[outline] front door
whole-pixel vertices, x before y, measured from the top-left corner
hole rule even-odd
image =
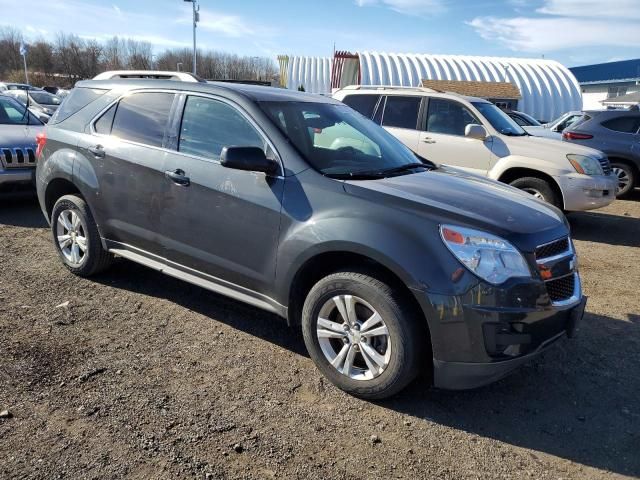
[[[280,174],[269,176],[262,173],[230,169],[220,165],[220,153],[225,146],[258,146],[274,157],[273,151],[248,115],[234,105],[213,97],[190,95],[185,98],[181,119],[176,128],[177,139],[174,152],[168,154],[166,166],[168,174],[165,183],[165,207],[162,213],[163,237],[168,265],[183,269],[192,274],[204,273],[208,280],[224,284],[228,282],[256,291],[268,291],[274,280],[284,178]]]
[[[481,140],[465,137],[465,127],[470,124],[482,124],[471,111],[458,101],[436,98],[429,98],[427,112],[423,129],[419,136],[417,151],[419,155],[434,162],[459,168],[479,175],[486,176],[490,165],[491,155],[491,139]]]

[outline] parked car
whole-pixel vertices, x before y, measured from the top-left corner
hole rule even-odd
[[[531,116],[523,112],[512,110],[504,110],[504,112],[518,124],[522,127],[533,126],[543,126],[540,122]]]
[[[67,269],[80,276],[91,276],[109,267],[114,254],[284,317],[292,325],[301,325],[311,358],[329,380],[347,392],[365,398],[384,398],[398,391],[414,379],[425,363],[436,387],[469,389],[498,379],[567,334],[571,335],[585,307],[567,220],[559,210],[506,185],[423,161],[386,131],[339,102],[320,96],[260,86],[143,80],[81,81],[51,120],[37,170],[37,190],[42,211],[50,223],[55,248]]]
[[[0,92],[0,95],[4,96],[9,97],[17,101],[25,107],[43,123],[46,124],[49,120],[51,115],[46,113],[47,109],[38,104],[34,102],[29,102],[29,105],[26,104],[26,96],[22,97],[9,94],[7,94],[7,90],[3,92]]]
[[[65,89],[55,86],[46,86],[42,87],[42,91],[43,90],[62,99],[68,95],[69,91],[69,90]]]
[[[609,157],[614,174],[618,180],[617,191],[617,197],[627,197],[635,187],[640,187],[640,112],[637,108],[629,110],[607,110],[586,112],[577,122],[563,132],[562,136],[564,141],[596,148],[604,152]]]
[[[0,92],[3,92],[9,90],[41,90],[38,88],[28,84],[14,83],[0,82]]]
[[[346,87],[335,92],[333,96],[384,127],[420,156],[440,164],[448,165],[512,185],[567,211],[596,209],[610,204],[615,198],[616,179],[612,175],[607,157],[597,150],[574,145],[570,146],[550,139],[532,137],[496,106],[486,100],[422,88],[382,87],[358,87]]]
[[[25,188],[33,188],[37,150],[36,137],[42,134],[44,127],[42,123],[20,103],[11,97],[4,95],[0,95],[0,191],[12,190]]]
[[[27,103],[37,109],[39,109],[46,114],[50,116],[55,112],[63,100],[56,96],[42,90],[9,90],[4,92],[5,95],[10,95],[17,99],[22,103],[26,105]]]
[[[533,136],[548,138],[558,140],[562,140],[562,131],[575,122],[584,114],[580,111],[570,111],[562,115],[554,121],[540,125],[523,126],[526,132]]]

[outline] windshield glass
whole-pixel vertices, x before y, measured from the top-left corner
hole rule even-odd
[[[346,106],[323,103],[291,102],[261,102],[261,107],[308,162],[314,168],[325,175],[337,178],[381,178],[393,174],[412,173],[434,167],[429,163],[423,163],[411,150],[382,128]]]
[[[531,116],[523,112],[519,112],[519,114],[527,120],[531,126],[540,126],[543,125]]]
[[[494,104],[482,102],[472,102],[473,106],[479,111],[496,130],[502,134],[510,136],[523,136],[528,134],[512,119]]]
[[[47,105],[60,105],[61,99],[56,96],[44,91],[30,91],[30,95],[32,99],[36,102],[40,104]]]
[[[0,95],[0,125],[25,125],[29,123],[29,116],[24,106],[15,100],[6,96]]]

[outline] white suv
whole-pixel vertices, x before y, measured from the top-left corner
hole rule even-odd
[[[381,125],[419,155],[437,163],[455,167],[510,184],[567,211],[589,210],[606,206],[614,200],[617,183],[606,155],[597,150],[529,135],[495,105],[483,99],[440,92],[425,88],[351,86],[335,91],[333,96]]]

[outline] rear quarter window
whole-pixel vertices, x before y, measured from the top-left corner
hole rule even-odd
[[[602,126],[610,130],[623,133],[636,133],[640,127],[640,116],[627,116],[623,117],[619,117],[607,120],[602,122]]]
[[[102,96],[108,90],[76,87],[65,97],[60,106],[56,111],[48,123],[53,124],[59,123],[67,119],[82,109]]]
[[[367,118],[371,118],[374,114],[375,108],[380,98],[380,95],[375,95],[361,94],[359,95],[349,95],[344,98],[343,102],[347,105],[360,113]]]

